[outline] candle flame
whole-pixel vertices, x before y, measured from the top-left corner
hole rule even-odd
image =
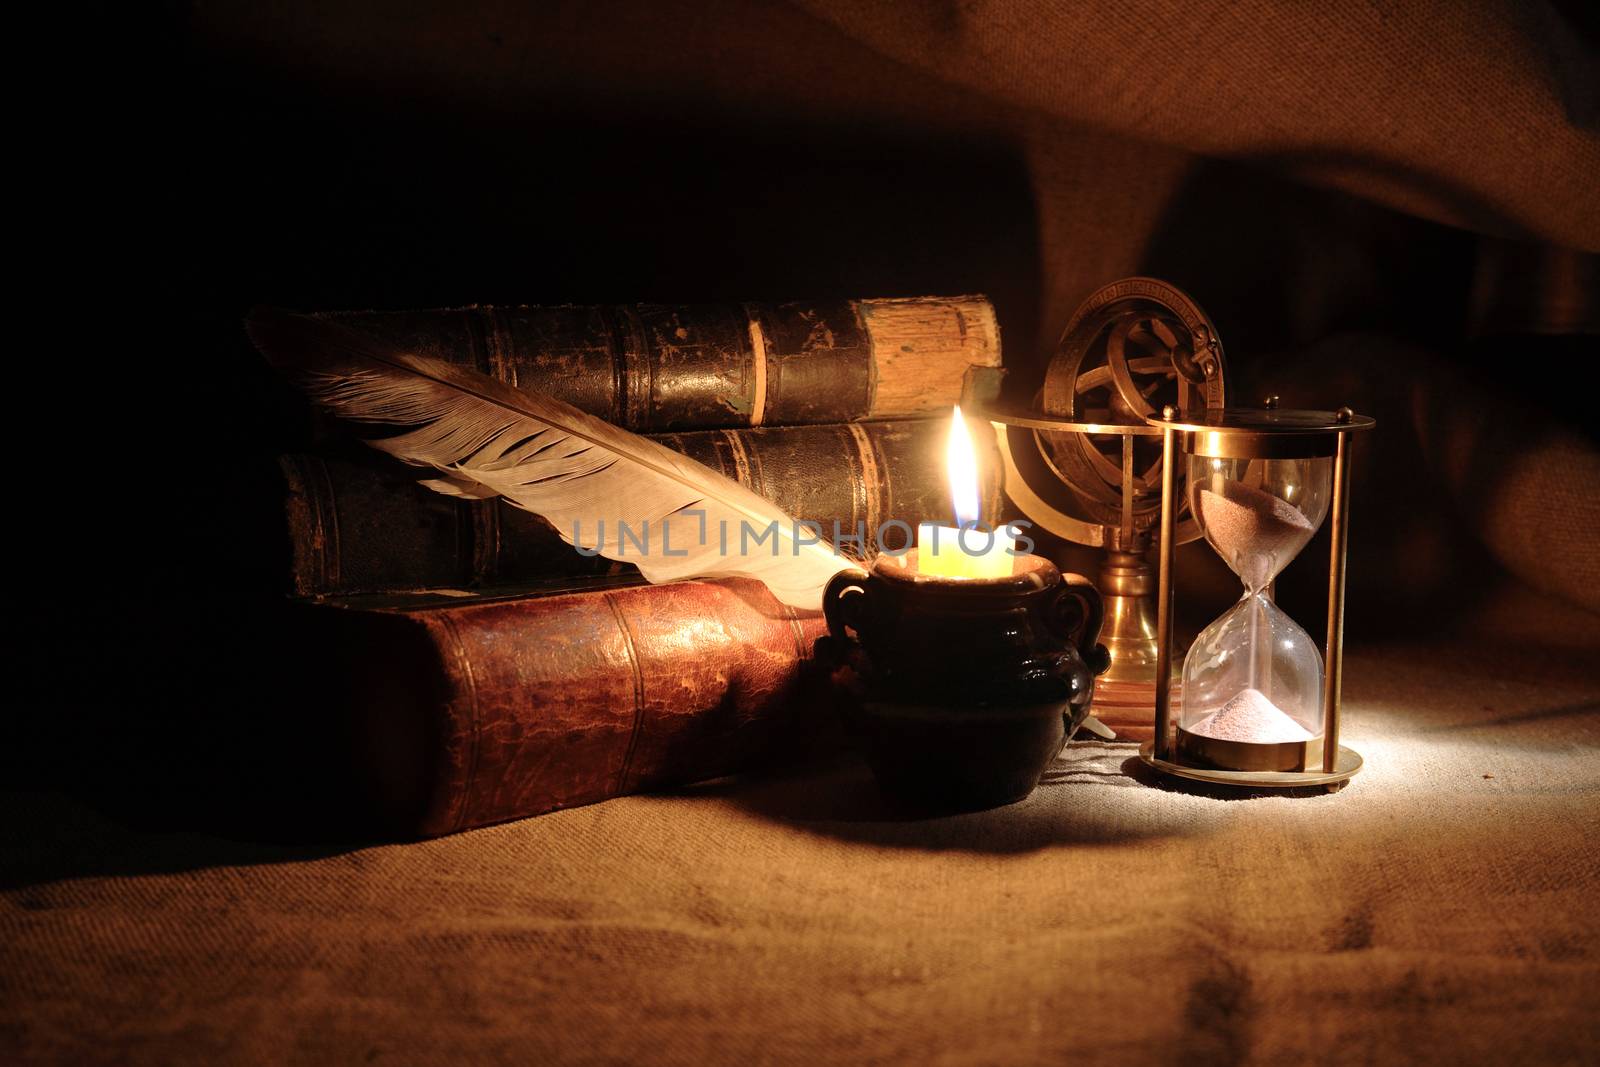
[[[947,448],[947,469],[957,526],[978,522],[980,517],[979,502],[979,483],[975,451],[960,408],[955,406]]]

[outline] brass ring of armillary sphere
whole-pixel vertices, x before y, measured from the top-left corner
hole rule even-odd
[[[1212,321],[1187,294],[1158,278],[1132,277],[1104,286],[1080,304],[1063,332],[1036,404],[1046,415],[1109,426],[1138,426],[1168,403],[1186,412],[1225,406],[1225,365],[1221,339]],[[1134,500],[1131,511],[1135,534],[1150,531],[1159,520],[1160,439],[1109,432],[1091,433],[1034,430],[1044,459],[1079,500],[1088,522],[1111,529],[1122,526],[1124,481],[1131,482]],[[1200,532],[1186,514],[1176,530],[1180,541],[1193,540]],[[1132,478],[1126,480],[1122,459],[1131,451],[1135,463]]]

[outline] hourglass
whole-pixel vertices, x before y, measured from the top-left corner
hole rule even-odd
[[[1361,767],[1360,755],[1338,743],[1346,544],[1348,525],[1348,443],[1350,432],[1372,428],[1374,421],[1344,408],[1335,413],[1277,410],[1274,398],[1264,410],[1214,410],[1188,421],[1170,407],[1151,422],[1163,431],[1162,517],[1158,582],[1158,661],[1154,740],[1140,751],[1145,762],[1163,773],[1210,782],[1271,788],[1337,784]],[[1189,507],[1201,532],[1242,582],[1242,597],[1199,635],[1185,658],[1174,741],[1170,675],[1172,643],[1171,616],[1176,482],[1184,473]],[[1326,518],[1332,527],[1327,629],[1324,649],[1273,601],[1274,578],[1302,551]]]

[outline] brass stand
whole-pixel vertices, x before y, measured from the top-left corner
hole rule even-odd
[[[1337,761],[1332,771],[1317,769],[1305,771],[1234,771],[1192,766],[1156,757],[1153,752],[1153,742],[1145,742],[1140,749],[1140,758],[1147,765],[1165,775],[1204,783],[1254,789],[1288,789],[1337,785],[1348,780],[1362,769],[1363,758],[1353,749],[1341,745],[1338,749]]]
[[[1106,601],[1106,625],[1102,640],[1111,655],[1111,669],[1096,681],[1095,716],[1122,736],[1140,740],[1152,735],[1157,653],[1155,613],[1149,599],[1156,585],[1147,557],[1154,543],[1156,471],[1152,446],[1162,431],[1148,421],[1167,401],[1192,410],[1223,408],[1226,400],[1225,359],[1216,326],[1192,298],[1163,279],[1130,276],[1100,287],[1081,303],[1065,326],[1033,402],[1022,410],[997,409],[998,383],[986,394],[985,413],[995,422],[1008,496],[1030,522],[1072,543],[1104,550],[1107,558],[1096,579]],[[1178,523],[1179,543],[1200,536],[1191,520]]]
[[[1147,740],[1153,737],[1152,720],[1158,657],[1157,620],[1153,602],[1156,583],[1154,571],[1142,554],[1109,550],[1097,582],[1105,601],[1106,615],[1101,640],[1111,655],[1111,668],[1097,680],[1094,705],[1096,716],[1125,739]],[[1170,679],[1176,688],[1178,679]]]
[[[1073,513],[1081,504],[1043,455],[1031,430],[1065,433],[1115,433],[1122,437],[1127,450],[1135,436],[1157,436],[1161,431],[1149,426],[1109,426],[992,408],[986,412],[994,427],[1008,494],[1031,520],[1069,540],[1105,550],[1105,562],[1096,579],[1105,601],[1106,617],[1101,639],[1111,656],[1111,668],[1096,681],[1094,704],[1096,717],[1123,739],[1140,740],[1151,738],[1159,633],[1152,601],[1157,576],[1146,556],[1151,543],[1150,530],[1137,527],[1132,514],[1132,485],[1125,486],[1122,525],[1109,527],[1077,518]],[[1190,519],[1181,524],[1179,539],[1189,540],[1199,536]],[[1124,466],[1130,481],[1132,467]]]

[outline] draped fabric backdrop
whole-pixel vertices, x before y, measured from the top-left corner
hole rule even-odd
[[[1358,480],[1357,582],[1403,592],[1421,610],[1488,557],[1537,589],[1600,609],[1600,468],[1589,407],[1559,385],[1594,348],[1532,352],[1529,334],[1552,328],[1600,335],[1600,102],[1593,26],[1578,4],[1126,3],[1112,9],[1060,3],[601,3],[572,4],[204,4],[183,21],[175,114],[203,117],[205,165],[175,177],[228,224],[197,232],[192,271],[179,271],[174,299],[192,304],[197,286],[231,310],[259,296],[297,306],[397,306],[451,302],[745,298],[980,290],[994,296],[1018,388],[1030,389],[1074,305],[1108,279],[1144,271],[1187,288],[1220,325],[1244,400],[1269,389],[1329,408],[1345,401],[1380,415],[1382,463],[1406,469],[1372,505],[1375,479]],[[1565,248],[1566,286],[1526,262],[1497,288],[1484,280],[1510,244]],[[1539,290],[1543,304],[1487,341],[1480,326],[1506,286]],[[1550,321],[1563,295],[1581,304],[1566,323]]]

